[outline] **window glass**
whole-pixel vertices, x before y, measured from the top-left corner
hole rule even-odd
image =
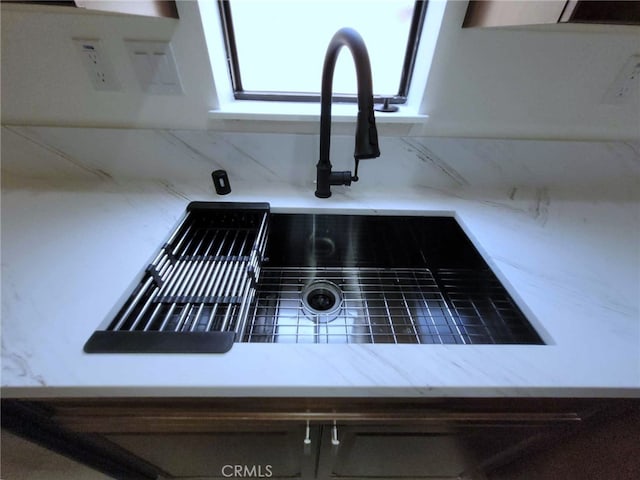
[[[414,8],[414,1],[408,0],[265,0],[261,1],[245,0],[230,0],[230,4],[242,87],[245,92],[274,92],[319,93],[325,52],[334,33],[342,27],[351,27],[358,31],[366,43],[372,67],[374,95],[397,96]],[[334,78],[334,94],[356,94],[355,69],[349,52],[344,48],[339,55]]]

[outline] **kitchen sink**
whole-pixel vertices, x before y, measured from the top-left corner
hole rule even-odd
[[[86,353],[221,353],[229,350],[235,342],[343,344],[352,343],[443,344],[543,344],[541,339],[453,217],[433,216],[393,216],[305,213],[272,213],[267,203],[191,202],[185,216],[134,283],[126,300],[117,306],[84,346]]]
[[[321,214],[271,214],[269,239],[260,277],[242,341],[250,342],[302,343],[503,344],[541,344],[540,338],[454,219],[450,217],[416,216],[377,216]]]

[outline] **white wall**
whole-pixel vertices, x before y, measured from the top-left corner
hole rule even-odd
[[[180,19],[150,18],[89,13],[67,8],[2,4],[2,124],[9,124],[194,129],[208,128],[207,111],[218,105],[196,1],[178,3]],[[420,133],[426,136],[617,140],[639,139],[640,106],[637,102],[619,106],[601,104],[602,96],[630,54],[640,54],[640,27],[565,25],[502,29],[460,29],[467,1],[452,1],[446,7],[445,24],[439,38],[422,108],[430,116]],[[171,40],[186,94],[177,97],[143,94],[138,86],[122,39]],[[70,38],[81,37],[100,37],[124,89],[115,93],[93,91]]]
[[[180,7],[180,20],[93,12],[69,7],[2,4],[2,123],[81,126],[205,128],[207,120],[207,112],[216,105],[216,96],[196,2],[181,2]],[[124,39],[171,41],[183,86],[184,95],[175,96],[146,94],[141,91],[124,43]],[[104,49],[122,87],[120,92],[94,91],[73,41],[73,37],[101,39]]]
[[[447,5],[421,111],[430,115],[427,132],[431,135],[575,139],[640,139],[640,104],[637,97],[623,105],[609,105],[602,102],[604,94],[631,55],[640,54],[640,26],[588,25],[569,24],[503,28],[483,28],[461,29],[468,1],[452,1]]]

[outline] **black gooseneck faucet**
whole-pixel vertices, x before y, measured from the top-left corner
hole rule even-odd
[[[376,125],[375,125],[371,67],[367,50],[362,37],[354,30],[350,28],[344,28],[336,32],[329,44],[325,57],[323,68],[321,92],[320,143],[320,157],[316,166],[317,170],[317,182],[315,195],[320,198],[329,198],[331,194],[331,185],[350,185],[352,181],[358,181],[358,168],[359,160],[380,157]],[[331,172],[330,152],[331,108],[333,75],[338,54],[342,46],[347,46],[351,52],[355,64],[358,92],[357,97],[358,109],[354,156],[355,162],[355,173],[353,177],[350,171]]]

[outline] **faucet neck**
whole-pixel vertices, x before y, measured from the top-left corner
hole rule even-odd
[[[357,97],[358,107],[358,114],[356,134],[356,143],[354,155],[355,159],[374,158],[380,155],[377,139],[377,131],[375,125],[371,68],[368,53],[362,37],[354,30],[350,28],[344,28],[335,33],[329,45],[325,57],[323,68],[321,91],[320,148],[320,157],[319,164],[330,165],[329,155],[330,149],[331,115],[332,86],[336,61],[341,48],[345,45],[350,50],[355,64],[358,93]]]

